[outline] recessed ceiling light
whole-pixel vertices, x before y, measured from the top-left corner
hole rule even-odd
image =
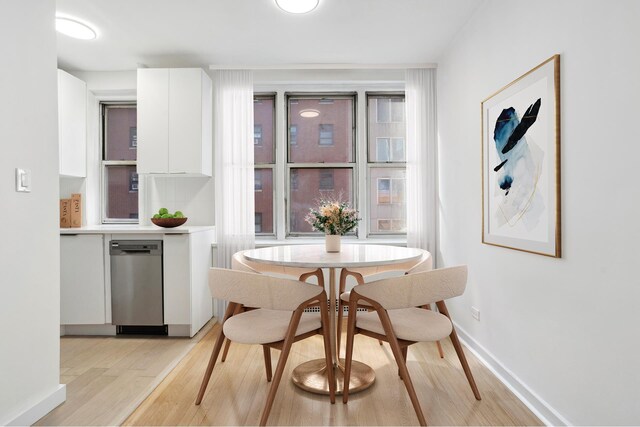
[[[300,111],[300,116],[306,118],[312,118],[317,117],[321,114],[320,113],[318,110],[312,109],[305,109]]]
[[[56,30],[61,33],[77,39],[90,40],[97,38],[97,32],[88,25],[74,18],[60,16],[56,16]]]
[[[301,14],[309,12],[313,10],[318,6],[319,0],[275,0],[276,4],[284,11],[297,14]]]

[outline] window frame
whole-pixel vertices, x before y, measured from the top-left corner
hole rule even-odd
[[[278,148],[277,125],[277,93],[269,91],[261,92],[254,91],[253,99],[255,104],[256,100],[264,99],[273,100],[273,126],[272,124],[273,133],[272,137],[274,142],[273,144],[272,163],[254,163],[254,171],[257,169],[270,169],[272,176],[272,232],[255,232],[255,237],[273,238],[276,234],[277,219],[276,215],[277,211],[276,202],[276,178],[276,169]],[[254,180],[254,192],[264,192],[264,186],[262,185],[260,190],[255,190],[255,178]],[[264,128],[261,134],[261,141],[262,143],[264,136]],[[254,143],[252,149],[256,146],[264,146],[261,144],[259,145]],[[261,227],[264,228],[264,222]],[[261,176],[261,178],[261,184],[263,181]]]
[[[383,168],[396,169],[403,169],[405,172],[405,208],[406,206],[406,135],[402,138],[404,141],[404,151],[405,157],[404,161],[394,161],[392,153],[392,140],[401,138],[392,136],[377,137],[388,139],[389,160],[387,161],[373,161],[374,158],[377,160],[377,154],[375,157],[371,154],[371,142],[369,132],[371,121],[370,115],[371,99],[383,97],[403,99],[406,104],[406,96],[404,91],[366,91],[365,129],[367,133],[365,140],[366,154],[366,163],[367,183],[370,184],[372,179],[372,169],[379,169]],[[372,211],[370,207],[374,200],[378,204],[378,185],[376,181],[375,192],[367,190],[366,211],[362,222],[366,222],[367,228],[367,237],[402,236],[407,236],[406,231],[394,231],[391,229],[387,231],[373,231],[371,224]],[[393,205],[393,181],[398,178],[387,177],[390,181],[389,194],[389,202],[384,205]],[[377,111],[373,120],[377,123],[401,123],[399,122],[379,122]],[[399,219],[385,218],[380,219],[389,219],[390,223],[397,222]],[[377,150],[377,139],[373,149]],[[392,118],[392,114],[390,110],[390,118]],[[406,113],[404,117],[406,121]]]
[[[140,176],[137,171],[137,160],[105,160],[107,149],[107,129],[106,125],[109,108],[137,108],[137,101],[133,100],[124,100],[120,101],[112,100],[98,100],[100,119],[99,141],[100,183],[100,215],[102,224],[140,224],[140,218],[108,218],[107,211],[108,183],[107,171],[109,167],[118,166],[136,166],[136,174],[138,174],[138,211],[140,214]],[[137,148],[137,140],[136,142],[136,150]]]
[[[303,92],[291,91],[284,91],[283,96],[285,114],[284,119],[284,126],[287,131],[284,143],[286,148],[284,162],[284,228],[284,239],[290,238],[320,236],[321,232],[304,232],[292,231],[290,210],[291,194],[291,173],[293,169],[351,169],[352,192],[351,199],[354,207],[359,207],[358,157],[358,102],[358,92],[352,91],[338,92],[316,91]],[[291,162],[290,123],[290,101],[292,99],[317,99],[320,103],[333,104],[327,100],[332,101],[336,99],[350,99],[352,103],[352,111],[351,162],[312,163],[302,162]],[[323,147],[332,147],[335,145],[322,145],[318,139],[318,146]],[[330,192],[335,190],[320,190]],[[350,235],[356,235],[353,231]],[[358,230],[358,237],[361,231]]]

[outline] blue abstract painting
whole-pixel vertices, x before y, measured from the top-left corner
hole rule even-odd
[[[559,252],[556,242],[559,231],[559,200],[557,191],[558,175],[558,150],[559,136],[557,119],[559,97],[554,57],[483,102],[483,242],[556,256]]]

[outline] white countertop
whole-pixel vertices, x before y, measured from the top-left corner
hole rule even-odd
[[[59,233],[63,235],[84,234],[187,234],[205,231],[214,230],[216,226],[181,226],[173,228],[163,228],[158,226],[152,225],[147,226],[111,224],[109,225],[100,225],[86,226],[79,228],[61,228]]]

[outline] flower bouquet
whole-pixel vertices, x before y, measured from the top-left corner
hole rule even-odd
[[[340,236],[345,234],[356,228],[360,219],[357,210],[350,207],[348,203],[337,200],[321,200],[318,209],[311,208],[305,219],[312,227],[315,230],[325,233],[326,237],[326,246],[327,252],[340,252]]]

